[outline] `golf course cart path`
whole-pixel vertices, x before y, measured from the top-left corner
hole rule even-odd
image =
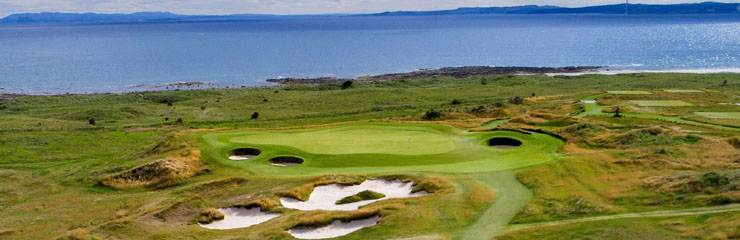
[[[617,219],[634,218],[665,217],[689,216],[694,215],[712,214],[716,213],[735,212],[740,211],[740,204],[730,204],[730,205],[707,207],[693,208],[688,209],[666,210],[637,213],[631,213],[584,218],[555,221],[539,223],[512,225],[504,229],[504,232],[511,232],[520,230],[540,227],[564,225],[568,224],[588,222],[611,220]]]

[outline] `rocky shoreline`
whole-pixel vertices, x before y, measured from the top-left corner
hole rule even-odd
[[[465,67],[448,67],[437,69],[424,69],[406,73],[398,73],[359,77],[354,79],[346,78],[320,77],[322,78],[291,78],[269,79],[266,82],[276,83],[282,85],[307,85],[336,84],[351,80],[362,82],[376,82],[394,80],[401,80],[417,78],[440,77],[450,77],[463,78],[475,76],[490,75],[513,74],[554,74],[561,73],[566,74],[590,72],[604,68],[599,66],[574,66],[553,68],[551,67],[500,67],[478,66],[467,66]]]

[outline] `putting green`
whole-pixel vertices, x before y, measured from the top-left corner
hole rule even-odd
[[[249,133],[229,140],[234,143],[273,145],[282,145],[291,146],[308,153],[319,154],[356,154],[369,153],[407,155],[419,155],[444,153],[456,149],[455,142],[446,134],[431,132],[427,131],[396,129],[385,127],[370,126],[360,129],[346,126],[321,130],[285,133],[279,132],[261,132]]]
[[[678,100],[633,100],[629,102],[639,105],[637,106],[648,107],[672,107],[691,106],[695,106],[695,105],[684,101]]]
[[[663,91],[670,93],[703,93],[703,91],[690,89],[664,89]]]
[[[610,94],[619,95],[649,95],[654,93],[647,91],[646,91],[606,91]]]
[[[740,112],[695,112],[696,115],[707,118],[716,119],[740,119]]]
[[[417,172],[438,172],[461,173],[484,172],[522,168],[549,162],[557,159],[556,150],[565,143],[557,138],[544,134],[507,131],[468,132],[446,125],[422,124],[360,123],[327,128],[280,131],[228,131],[213,133],[202,133],[199,138],[204,143],[203,156],[210,161],[244,169],[261,175],[282,176],[316,175],[334,173],[360,174],[367,173]],[[238,148],[254,148],[263,151],[258,157],[242,161],[232,161],[227,159],[229,151]],[[499,149],[488,146],[487,140],[498,137],[511,138],[521,141],[524,145],[514,148]],[[272,166],[268,160],[279,156],[293,156],[306,160],[303,164],[287,167]]]

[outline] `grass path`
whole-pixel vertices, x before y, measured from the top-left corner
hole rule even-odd
[[[698,215],[720,213],[740,211],[740,204],[730,204],[730,205],[706,207],[672,210],[665,210],[649,212],[621,214],[573,219],[563,220],[548,222],[516,225],[512,225],[503,230],[503,232],[511,232],[520,230],[540,227],[564,225],[568,224],[588,222],[611,220],[619,219],[632,218],[664,217],[688,216],[693,215]]]
[[[469,240],[490,239],[496,236],[502,232],[510,221],[533,197],[532,191],[518,181],[515,176],[515,171],[508,170],[495,172],[470,174],[473,178],[486,184],[497,191],[496,198],[471,226],[461,231],[454,239]]]

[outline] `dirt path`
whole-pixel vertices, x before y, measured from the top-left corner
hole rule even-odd
[[[693,215],[697,215],[719,213],[740,211],[740,204],[733,204],[721,206],[705,207],[686,209],[670,210],[666,210],[638,213],[632,213],[612,215],[564,220],[548,222],[528,224],[511,225],[499,233],[510,232],[520,230],[540,227],[564,225],[568,224],[588,222],[609,220],[629,218],[665,217],[688,216]]]

